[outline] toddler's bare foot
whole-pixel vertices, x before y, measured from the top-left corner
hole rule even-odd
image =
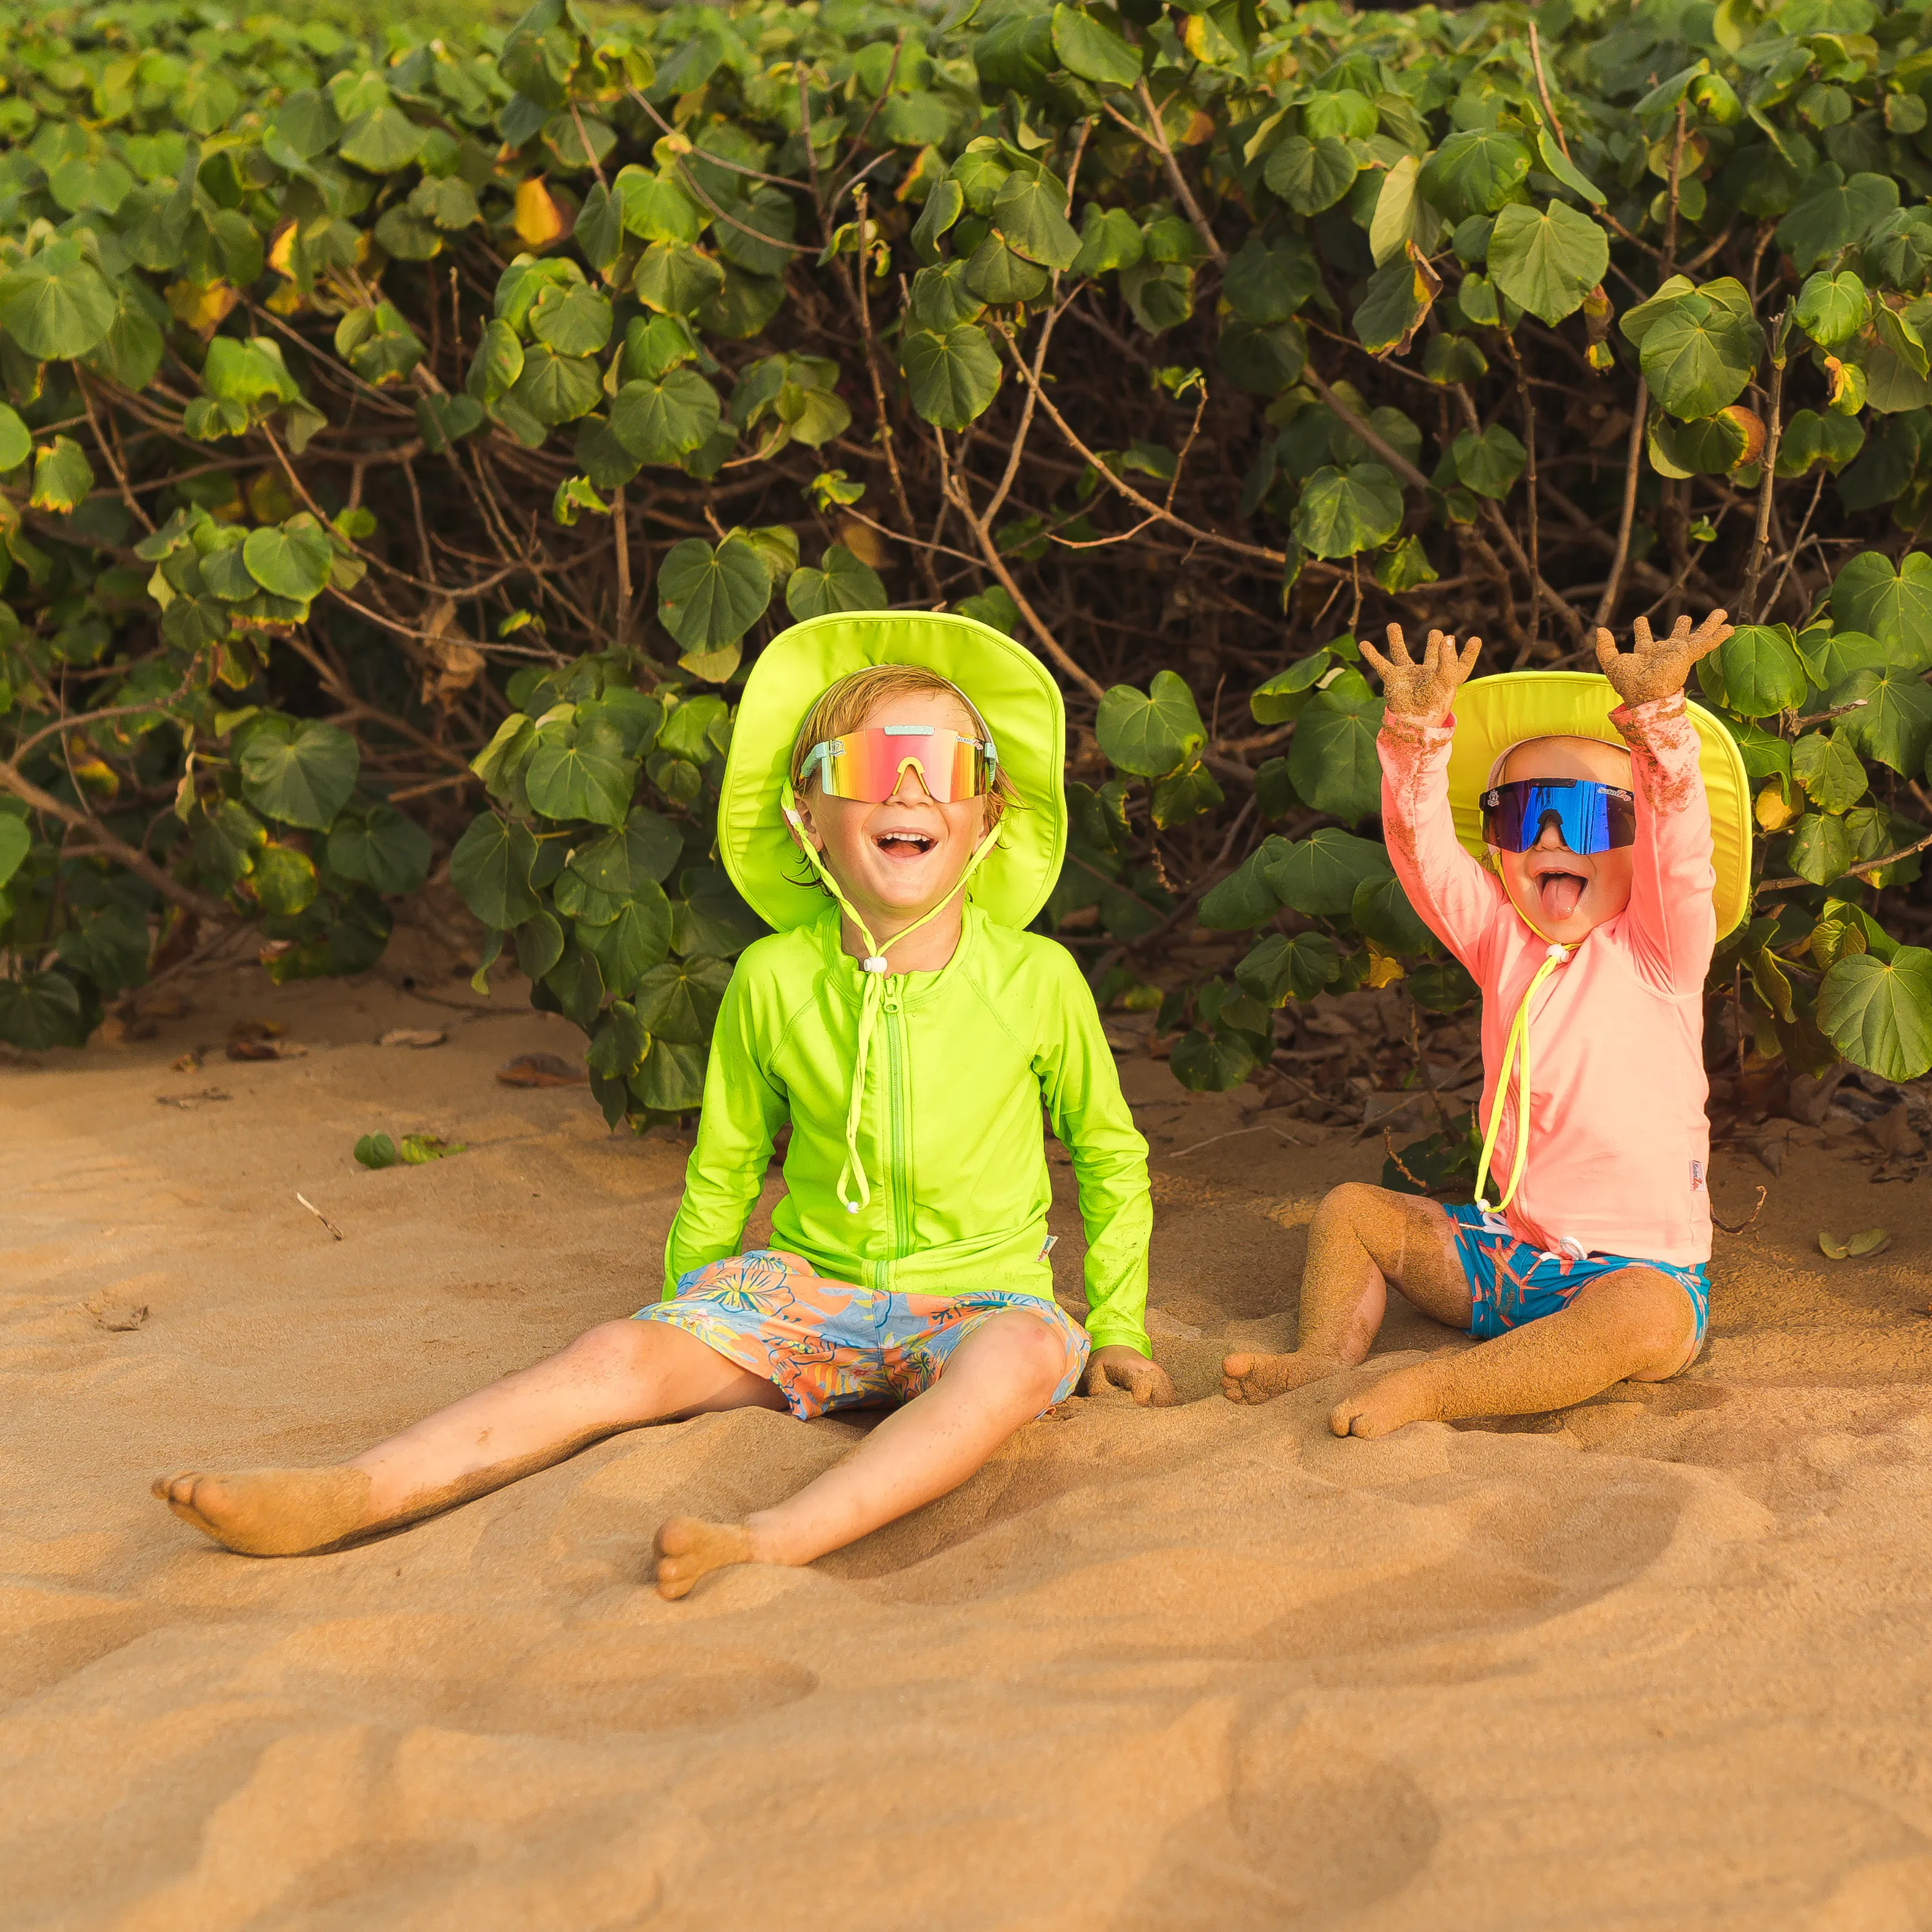
[[[686,1596],[702,1576],[715,1569],[754,1561],[750,1533],[744,1524],[712,1524],[697,1519],[680,1517],[668,1520],[658,1531],[654,1543],[657,1588],[661,1596],[674,1601]]]
[[[1346,1365],[1339,1358],[1298,1352],[1281,1354],[1233,1354],[1223,1359],[1222,1392],[1228,1400],[1239,1403],[1258,1404],[1340,1371]]]
[[[266,1468],[222,1474],[187,1472],[155,1479],[152,1492],[212,1540],[237,1552],[262,1556],[290,1556],[319,1550],[370,1526],[370,1478],[364,1471],[347,1466],[316,1468]]]
[[[1418,1420],[1440,1420],[1438,1399],[1433,1377],[1426,1365],[1392,1371],[1343,1400],[1332,1411],[1329,1423],[1334,1435],[1367,1438],[1381,1437]]]

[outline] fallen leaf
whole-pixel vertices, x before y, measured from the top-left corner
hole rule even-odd
[[[364,1135],[356,1142],[353,1150],[354,1158],[361,1164],[373,1170],[380,1170],[397,1164],[400,1157],[393,1141],[386,1134]]]
[[[406,1047],[420,1049],[434,1047],[445,1042],[447,1034],[441,1030],[400,1028],[392,1028],[380,1036],[376,1044],[383,1047]]]
[[[445,598],[430,611],[422,640],[425,661],[422,681],[422,698],[425,705],[435,701],[446,712],[456,698],[476,682],[486,666],[482,652],[452,628],[456,613],[455,600]]]
[[[227,1058],[234,1061],[264,1061],[290,1059],[304,1056],[308,1050],[305,1046],[284,1040],[244,1038],[231,1040],[226,1049]]]
[[[171,1064],[172,1070],[184,1072],[198,1070],[202,1064],[202,1052],[205,1049],[188,1052],[178,1057]]]
[[[157,1095],[157,1102],[186,1111],[208,1102],[228,1100],[231,1096],[226,1092],[217,1088],[210,1087],[191,1094]]]
[[[170,989],[155,992],[138,992],[134,995],[134,1010],[140,1018],[158,1020],[180,1018],[192,1010],[190,1003],[183,994]]]
[[[419,1165],[466,1150],[466,1144],[448,1142],[436,1136],[419,1132],[405,1136],[400,1144],[400,1156],[406,1164]]]
[[[233,1022],[230,1029],[229,1037],[232,1040],[260,1040],[280,1037],[286,1034],[289,1029],[285,1023],[266,1020],[244,1018]]]
[[[1876,1227],[1854,1235],[1848,1241],[1840,1242],[1827,1232],[1821,1232],[1818,1238],[1820,1251],[1828,1258],[1836,1260],[1870,1257],[1882,1252],[1891,1245],[1892,1238],[1888,1231]]]
[[[574,1065],[556,1054],[535,1052],[516,1056],[497,1070],[495,1077],[499,1082],[518,1087],[534,1088],[587,1084],[588,1072],[580,1065]]]

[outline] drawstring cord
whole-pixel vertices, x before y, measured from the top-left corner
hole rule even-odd
[[[1486,1214],[1500,1215],[1513,1199],[1526,1170],[1529,1125],[1531,1093],[1530,1009],[1534,996],[1546,980],[1571,957],[1573,949],[1551,942],[1543,962],[1532,977],[1510,1028],[1497,1084],[1496,1096],[1483,1147],[1474,1188],[1474,1204]],[[1484,1197],[1498,1133],[1513,1066],[1520,1054],[1517,1102],[1515,1158],[1509,1185],[1492,1209]]]
[[[856,1214],[870,1202],[870,1188],[858,1144],[871,1037],[883,998],[884,977],[890,970],[884,949],[910,936],[938,915],[964,886],[998,841],[998,826],[988,832],[969,860],[951,892],[928,913],[880,945],[823,863],[806,832],[792,786],[788,780],[783,794],[783,814],[797,835],[799,844],[819,879],[856,928],[867,950],[861,964],[862,982],[852,1083],[845,1132],[846,1155],[835,1188],[837,1197],[848,1214]],[[856,1183],[858,1198],[854,1200],[848,1193],[848,1180]]]

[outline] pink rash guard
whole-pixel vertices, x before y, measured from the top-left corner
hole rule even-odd
[[[1532,1099],[1526,1171],[1504,1217],[1514,1235],[1550,1252],[1606,1253],[1693,1267],[1709,1258],[1708,1089],[1702,1054],[1702,989],[1715,943],[1712,832],[1695,731],[1681,694],[1611,713],[1632,754],[1636,824],[1630,899],[1624,911],[1592,931],[1539,990],[1531,1010]],[[1462,847],[1454,831],[1445,776],[1455,721],[1432,727],[1390,714],[1378,734],[1384,833],[1395,870],[1419,916],[1480,985],[1484,1083],[1479,1120],[1486,1126],[1497,1102],[1496,1075],[1511,1022],[1549,945],[1519,916],[1495,874]],[[1516,1147],[1516,1074],[1512,1074],[1496,1143],[1492,1198],[1508,1186]]]

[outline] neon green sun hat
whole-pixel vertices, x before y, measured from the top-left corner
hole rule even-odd
[[[1454,704],[1456,727],[1448,770],[1448,790],[1458,839],[1474,856],[1487,856],[1479,800],[1502,757],[1515,746],[1542,736],[1573,736],[1624,746],[1609,713],[1622,701],[1607,680],[1594,673],[1538,670],[1507,672],[1472,680],[1461,687]],[[1720,940],[1743,921],[1750,908],[1753,800],[1741,754],[1730,734],[1715,716],[1692,703],[1686,707],[1700,740],[1700,769],[1712,820],[1715,880],[1713,901]]]
[[[814,921],[826,910],[826,898],[809,874],[785,818],[791,754],[799,728],[813,704],[841,678],[873,666],[904,663],[930,670],[958,687],[977,709],[1022,805],[1004,813],[997,840],[976,868],[970,887],[975,903],[999,924],[1024,928],[1043,906],[1060,873],[1066,845],[1064,710],[1059,689],[1042,663],[1016,640],[971,618],[947,613],[874,612],[826,615],[789,628],[764,649],[747,677],[725,765],[718,820],[718,848],[727,872],[746,900],[774,928],[786,930]]]

